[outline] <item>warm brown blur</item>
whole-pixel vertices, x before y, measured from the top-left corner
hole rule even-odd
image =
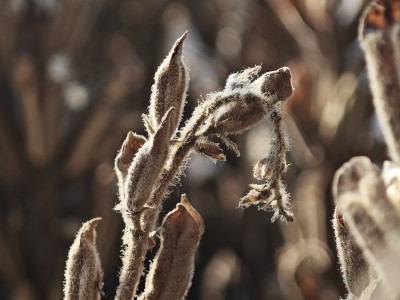
[[[359,16],[368,1],[358,0],[207,0],[195,1],[127,0],[0,0],[0,299],[20,300],[61,299],[63,274],[69,248],[81,224],[95,217],[103,218],[98,227],[98,246],[105,276],[104,299],[113,299],[118,281],[122,227],[121,216],[112,210],[118,200],[113,161],[128,131],[143,134],[141,115],[148,107],[154,73],[174,42],[186,30],[190,30],[183,51],[190,68],[191,79],[185,116],[189,115],[201,96],[222,87],[228,74],[261,63],[264,73],[286,65],[291,69],[295,90],[284,106],[293,147],[288,156],[290,166],[285,177],[292,200],[295,223],[270,223],[271,214],[253,209],[242,211],[236,208],[239,200],[250,188],[245,184],[252,181],[252,166],[268,147],[268,126],[259,126],[237,139],[242,156],[238,158],[227,150],[227,162],[215,164],[197,155],[193,157],[181,185],[174,187],[164,206],[166,212],[175,206],[181,194],[186,193],[205,221],[205,231],[199,247],[194,279],[187,300],[337,299],[345,294],[334,247],[331,219],[333,214],[331,183],[334,172],[343,162],[356,155],[366,155],[378,163],[386,157],[385,146],[373,111],[363,57],[356,37]]]

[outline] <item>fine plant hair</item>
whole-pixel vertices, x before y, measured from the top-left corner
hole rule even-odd
[[[146,137],[129,131],[115,160],[115,170],[118,179],[119,201],[115,208],[122,216],[125,226],[122,239],[122,265],[115,299],[184,299],[190,287],[194,268],[194,256],[204,230],[203,220],[184,194],[176,208],[165,216],[160,228],[157,224],[164,200],[171,186],[179,182],[179,178],[183,173],[191,153],[196,152],[214,161],[224,161],[226,156],[219,143],[211,140],[213,137],[240,156],[239,148],[228,136],[241,133],[264,122],[272,126],[269,151],[254,165],[254,177],[261,182],[251,185],[251,190],[239,201],[239,207],[245,208],[254,204],[259,209],[273,212],[272,220],[293,221],[289,205],[289,196],[282,178],[287,169],[286,156],[290,145],[280,104],[293,93],[290,70],[286,67],[260,75],[261,67],[255,66],[230,75],[224,89],[208,94],[185,123],[181,125],[189,81],[189,72],[182,54],[184,41],[189,33],[185,32],[175,43],[155,74],[148,112],[142,116],[147,133]],[[103,275],[95,243],[95,227],[101,219],[97,218],[83,224],[70,250],[65,275],[64,299],[97,299],[101,297]],[[147,274],[144,292],[139,295],[137,288],[144,269],[144,260],[149,249],[153,247],[157,236],[161,239],[160,246]]]
[[[400,286],[398,282],[400,274],[400,262],[399,258],[400,248],[400,198],[399,194],[400,190],[400,86],[399,82],[400,66],[400,38],[399,34],[400,22],[400,1],[390,0],[373,1],[366,9],[362,17],[359,32],[359,40],[365,54],[373,101],[384,136],[387,143],[388,151],[391,161],[385,161],[382,168],[375,165],[367,157],[355,157],[341,167],[336,173],[333,184],[333,193],[337,205],[333,221],[340,264],[344,281],[349,294],[347,299],[400,299]]]

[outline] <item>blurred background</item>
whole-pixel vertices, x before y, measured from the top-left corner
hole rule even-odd
[[[98,246],[105,274],[104,299],[113,299],[118,279],[122,224],[121,216],[111,210],[118,200],[113,161],[129,129],[144,135],[141,114],[147,110],[154,73],[176,39],[188,28],[189,34],[184,47],[184,55],[190,68],[191,83],[185,117],[189,116],[201,97],[223,86],[228,74],[261,63],[264,72],[284,66],[291,67],[295,92],[285,103],[284,108],[292,144],[288,159],[291,165],[285,177],[292,199],[292,206],[296,221],[289,224],[270,221],[271,214],[252,208],[243,211],[236,208],[239,199],[249,190],[248,183],[252,183],[252,165],[268,148],[268,127],[263,125],[235,138],[243,155],[239,158],[227,150],[228,162],[215,164],[194,154],[181,185],[174,187],[164,206],[163,215],[174,207],[183,192],[205,220],[205,231],[197,254],[195,276],[187,299],[215,300],[286,299],[337,299],[345,293],[338,266],[331,223],[333,209],[331,183],[335,170],[354,155],[368,155],[375,163],[386,159],[386,149],[374,115],[363,58],[357,39],[358,19],[368,0],[217,0],[185,1],[147,0],[0,0],[0,299],[24,300],[39,299],[62,299],[63,272],[68,250],[81,223],[93,217],[103,217],[98,229]]]

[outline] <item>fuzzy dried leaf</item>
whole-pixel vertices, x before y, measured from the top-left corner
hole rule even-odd
[[[138,151],[145,143],[147,139],[143,136],[130,131],[124,141],[120,151],[116,157],[115,162],[115,168],[125,177],[127,173],[128,169],[132,162],[135,156]]]
[[[343,216],[339,214],[336,207],[332,222],[334,228],[336,244],[338,256],[341,268],[342,276],[348,292],[358,297],[360,297],[363,292],[375,278],[374,273],[365,259],[362,250],[358,245],[354,239],[349,228],[343,219]]]
[[[258,95],[250,93],[231,92],[231,94],[224,92],[226,98],[232,98],[232,100],[219,108],[215,113],[211,121],[216,130],[217,133],[226,134],[237,134],[249,129],[264,120],[267,112],[264,99]]]
[[[101,298],[103,282],[103,273],[99,256],[96,247],[96,227],[101,218],[95,218],[83,224],[76,237],[69,251],[65,273],[64,296],[64,300],[76,300],[99,299]]]
[[[114,168],[118,179],[118,183],[119,193],[120,202],[123,202],[123,198],[125,197],[125,181],[128,171],[130,165],[131,165],[136,154],[146,141],[146,138],[130,131],[127,136],[122,145],[121,149],[116,157],[115,162],[115,166]],[[116,209],[119,210],[118,206]]]
[[[214,161],[226,161],[226,157],[224,154],[223,150],[220,148],[218,143],[214,143],[205,139],[203,140],[198,140],[196,143],[195,147],[196,151],[204,156],[209,158]]]
[[[149,110],[149,123],[151,124],[150,128],[157,128],[159,125],[165,113],[172,107],[174,108],[171,118],[171,134],[173,134],[177,128],[181,120],[189,81],[189,75],[186,64],[184,62],[182,52],[183,42],[188,34],[187,30],[175,43],[170,52],[158,69],[155,75],[155,82],[152,87],[152,91]]]
[[[123,200],[124,202],[120,204],[120,209],[123,214],[128,213],[128,216],[123,217],[127,226],[131,228],[131,224],[126,220],[131,215],[140,212],[151,194],[153,187],[163,167],[168,154],[171,127],[170,122],[172,116],[173,108],[170,108],[166,113],[159,127],[153,136],[140,148],[128,170],[125,186],[125,196]]]
[[[183,299],[185,296],[190,286],[194,267],[194,256],[201,237],[204,230],[204,224],[202,219],[198,212],[191,206],[185,194],[181,196],[181,203],[178,204],[176,209],[167,214],[162,225],[162,243],[155,259],[151,266],[146,282],[145,292],[140,299],[144,299],[148,300],[153,299]]]

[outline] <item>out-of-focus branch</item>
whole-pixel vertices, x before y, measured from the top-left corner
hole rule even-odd
[[[365,11],[361,21],[359,33],[359,38],[365,54],[370,82],[370,84],[379,121],[383,129],[390,156],[395,162],[400,162],[400,109],[399,60],[400,56],[399,39],[399,29],[396,25],[400,18],[400,9],[397,1],[392,0],[388,1],[379,0],[372,3]]]

